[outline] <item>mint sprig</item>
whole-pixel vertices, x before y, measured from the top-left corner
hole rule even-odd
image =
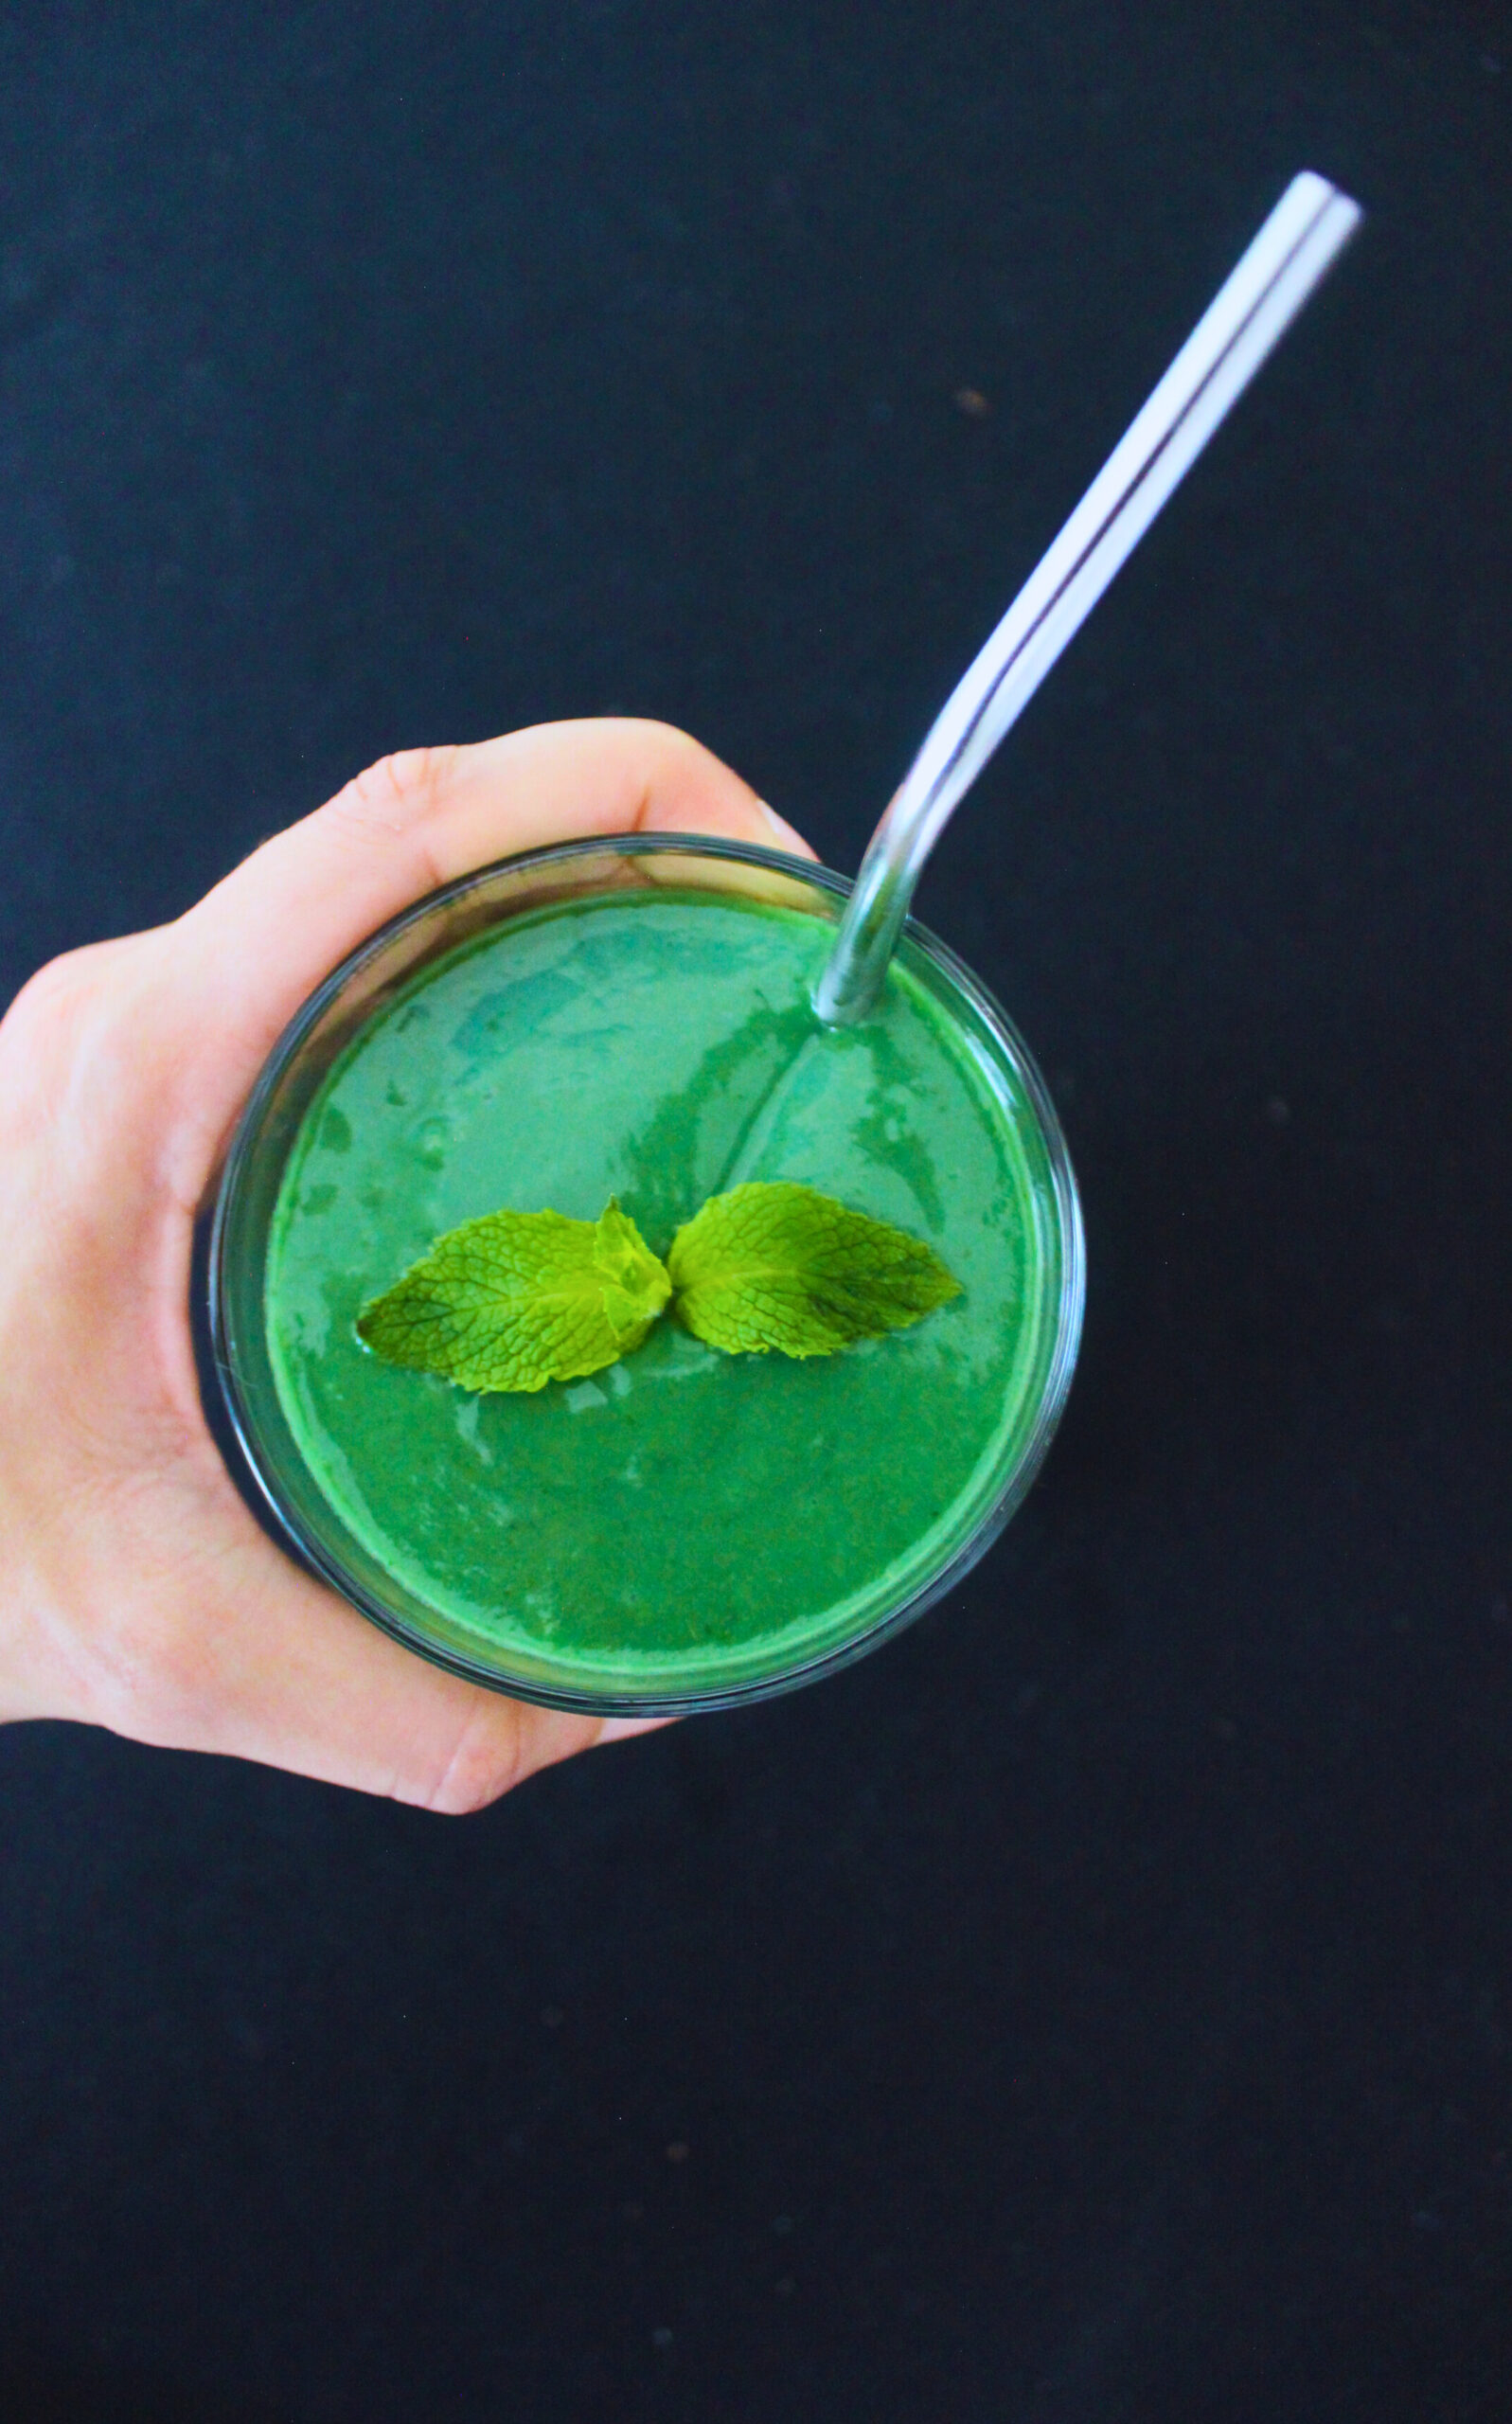
[[[364,1308],[357,1321],[358,1334],[382,1360],[444,1376],[473,1391],[537,1391],[548,1381],[579,1379],[604,1368],[639,1346],[671,1293],[667,1271],[613,1198],[596,1223],[573,1220],[553,1211],[525,1214],[505,1210],[470,1221],[442,1236],[394,1286]]]
[[[957,1281],[927,1242],[798,1184],[752,1182],[711,1199],[675,1236],[667,1262],[674,1317],[703,1341],[729,1353],[778,1351],[794,1358],[828,1355],[860,1341],[909,1326],[962,1292]]]
[[[385,1361],[439,1375],[474,1391],[530,1391],[601,1370],[639,1346],[665,1308],[691,1333],[722,1352],[821,1356],[911,1325],[961,1293],[958,1282],[928,1243],[814,1189],[789,1182],[750,1182],[711,1199],[677,1232],[664,1266],[613,1198],[596,1224],[557,1214],[501,1211],[466,1222],[440,1238],[395,1285],[362,1310],[356,1328],[366,1345]]]

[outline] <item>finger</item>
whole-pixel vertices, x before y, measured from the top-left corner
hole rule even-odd
[[[597,1744],[648,1730],[662,1720],[604,1719],[543,1708],[479,1687],[432,1666],[386,1636],[340,1598],[290,1563],[237,1505],[212,1531],[220,1536],[199,1590],[181,1573],[173,1597],[180,1613],[160,1617],[155,1631],[135,1643],[127,1693],[98,1712],[115,1730],[161,1745],[230,1755],[454,1815],[481,1809],[542,1768]]]
[[[266,1054],[300,1003],[329,970],[378,926],[423,894],[496,858],[566,839],[648,829],[713,833],[813,855],[732,770],[686,735],[662,724],[626,718],[542,725],[476,745],[405,752],[368,770],[319,811],[268,841],[173,928],[176,1013],[200,1041],[194,1058],[196,1118],[221,1142]]]

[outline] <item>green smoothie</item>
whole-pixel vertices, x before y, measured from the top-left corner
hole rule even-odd
[[[1058,1322],[1063,1245],[1042,1130],[1030,1101],[930,982],[896,962],[879,1012],[844,1033],[819,1027],[809,994],[833,933],[824,920],[745,898],[652,885],[554,905],[494,927],[425,968],[363,1026],[331,1067],[294,1136],[271,1223],[264,1281],[268,1351],[282,1414],[327,1509],[366,1567],[393,1579],[413,1627],[486,1666],[570,1691],[674,1694],[751,1684],[832,1651],[923,1588],[987,1513],[1039,1414]],[[793,1179],[930,1241],[961,1284],[962,1295],[909,1329],[811,1361],[717,1352],[664,1319],[642,1347],[593,1379],[524,1395],[482,1394],[380,1361],[357,1338],[355,1317],[446,1230],[500,1207],[596,1220],[613,1194],[658,1254],[708,1196],[748,1179]]]

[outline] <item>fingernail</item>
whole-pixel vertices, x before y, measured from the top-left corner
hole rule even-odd
[[[811,854],[808,846],[794,829],[765,801],[757,801],[758,805],[779,847],[797,855],[808,857]]]

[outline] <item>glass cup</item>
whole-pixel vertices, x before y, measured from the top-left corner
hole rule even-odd
[[[1038,1222],[1035,1349],[1026,1415],[969,1494],[926,1563],[855,1610],[837,1638],[750,1654],[691,1682],[677,1673],[592,1684],[547,1652],[488,1644],[389,1570],[331,1503],[303,1453],[281,1402],[269,1343],[266,1283],[273,1221],[286,1166],[304,1119],[334,1063],[361,1030],[427,967],[481,934],[523,916],[630,888],[675,886],[681,898],[764,902],[835,926],[851,886],[846,878],[774,851],[700,836],[649,834],[570,843],[505,859],[441,888],[389,921],[329,975],[291,1023],[263,1068],[234,1137],[219,1193],[210,1250],[210,1318],[216,1363],[232,1423],[250,1468],[290,1547],[322,1578],[396,1640],[468,1680],[528,1701],[607,1716],[668,1715],[742,1703],[808,1683],[845,1666],[914,1620],[962,1578],[1001,1532],[1038,1472],[1065,1402],[1078,1347],[1084,1299],[1084,1244],[1076,1185],[1057,1114],[1033,1060],[1005,1013],[961,961],[922,927],[910,920],[898,951],[899,963],[943,1012],[1000,1102],[1016,1104],[1017,1133],[1035,1169],[1031,1217]]]

